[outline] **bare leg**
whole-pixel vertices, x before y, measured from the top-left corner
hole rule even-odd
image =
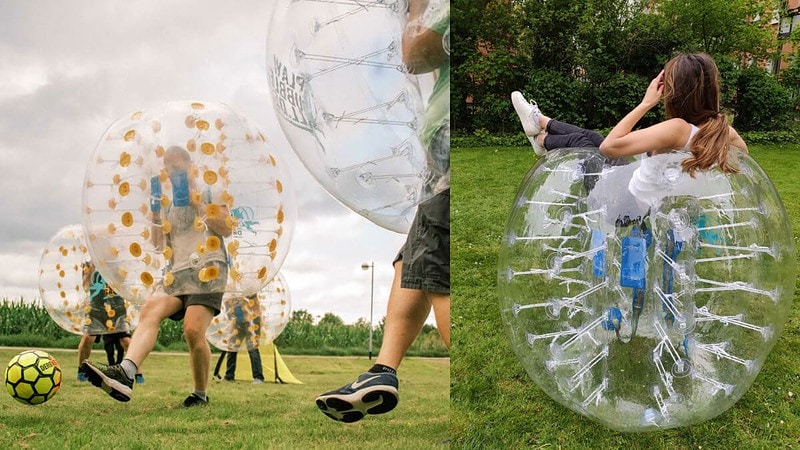
[[[84,334],[81,336],[81,340],[78,347],[78,361],[79,367],[83,360],[90,359],[91,351],[96,337]]]
[[[450,348],[450,295],[428,292],[427,296],[432,305],[438,330],[449,351]]]
[[[419,333],[431,309],[431,303],[424,291],[413,289],[406,289],[399,286],[402,272],[402,261],[397,261],[395,265],[395,275],[389,298],[384,329],[384,336],[382,344],[376,363],[388,366],[397,369],[402,361],[404,355]],[[448,344],[449,342],[449,324],[448,326]]]
[[[544,115],[540,113],[539,116],[539,125],[544,132],[547,128],[547,124],[550,122],[551,118]]]
[[[144,360],[154,347],[157,339],[160,323],[166,318],[180,310],[183,306],[181,301],[175,297],[164,295],[149,298],[141,309],[139,325],[135,331],[126,352],[125,358],[134,362],[137,367],[141,366]]]
[[[203,305],[189,305],[186,310],[186,314],[184,320],[184,333],[189,350],[194,390],[199,391],[207,391],[210,363],[210,348],[206,336],[207,329],[214,315],[213,311],[209,308]]]

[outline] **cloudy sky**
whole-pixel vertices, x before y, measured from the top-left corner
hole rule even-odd
[[[171,2],[148,0],[122,2],[36,0],[0,3],[0,187],[3,217],[0,221],[0,299],[37,298],[37,272],[42,249],[60,227],[80,223],[81,187],[89,156],[106,128],[116,119],[130,112],[181,99],[224,102],[253,121],[266,135],[272,146],[281,150],[290,166],[297,195],[298,218],[292,244],[282,271],[288,283],[294,309],[306,309],[316,316],[332,311],[349,323],[369,316],[370,273],[361,269],[362,262],[375,262],[374,321],[384,316],[393,271],[390,263],[405,236],[380,228],[341,205],[321,188],[293,154],[275,119],[266,80],[265,47],[270,14],[276,2],[255,0]]]

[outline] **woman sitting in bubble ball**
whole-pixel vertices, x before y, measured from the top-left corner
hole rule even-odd
[[[619,122],[605,138],[595,131],[584,129],[552,119],[542,114],[535,102],[529,103],[518,90],[512,93],[512,102],[525,131],[537,155],[544,155],[547,151],[557,148],[580,147],[599,147],[602,154],[610,159],[646,153],[650,156],[680,150],[690,151],[692,155],[681,162],[682,170],[693,176],[697,170],[702,171],[716,166],[724,173],[735,173],[739,170],[728,160],[729,147],[734,146],[747,153],[747,146],[734,128],[729,125],[727,118],[720,110],[720,95],[719,72],[712,58],[704,53],[688,53],[677,55],[668,61],[661,73],[651,81],[641,102]],[[666,115],[670,118],[655,125],[634,131],[633,127],[647,112],[658,104],[663,96]]]

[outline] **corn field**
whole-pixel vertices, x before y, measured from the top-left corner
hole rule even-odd
[[[349,355],[367,355],[369,346],[369,326],[362,323],[356,324],[334,324],[324,323],[316,324],[291,320],[275,342],[282,354]],[[51,319],[45,308],[36,303],[19,300],[3,299],[0,303],[0,346],[67,348],[77,348],[80,337],[64,330]],[[448,356],[448,352],[437,330],[430,325],[426,325],[409,350],[409,356]],[[183,338],[182,323],[165,319],[160,328],[156,350],[186,351],[186,346]],[[382,320],[373,332],[373,354],[377,355],[383,336],[383,324]]]

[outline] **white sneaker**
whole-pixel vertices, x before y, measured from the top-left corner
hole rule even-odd
[[[539,144],[536,138],[541,131],[541,128],[538,122],[539,115],[541,114],[537,104],[528,102],[519,91],[514,91],[511,95],[512,103],[523,127],[525,133],[535,151],[536,155],[541,156],[548,152],[543,146]]]
[[[538,106],[535,102],[529,103],[519,91],[514,91],[511,95],[512,104],[520,120],[526,135],[530,138],[537,136],[541,130],[537,120],[540,113]]]

